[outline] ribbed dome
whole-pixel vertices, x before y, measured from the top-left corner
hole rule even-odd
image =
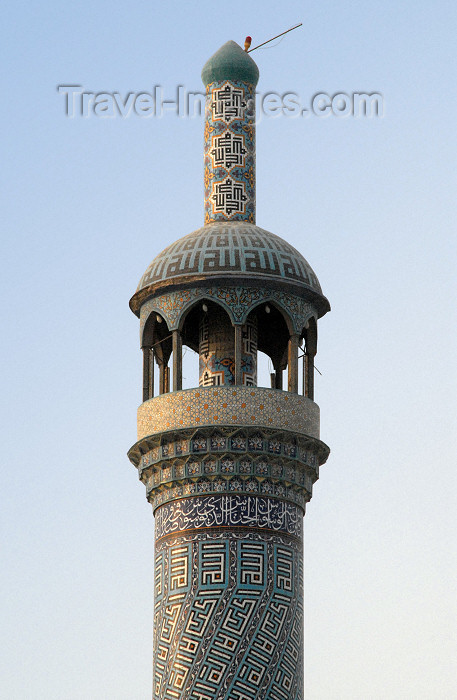
[[[324,314],[329,308],[328,302],[323,296],[319,282],[311,267],[302,255],[282,238],[255,225],[244,222],[217,222],[205,226],[185,236],[169,246],[156,257],[149,266],[140,281],[135,296],[140,295],[144,299],[144,291],[149,287],[155,291],[163,285],[167,286],[171,283],[182,284],[204,279],[210,284],[219,278],[238,280],[242,283],[257,280],[287,282],[303,287],[320,298],[320,308]]]

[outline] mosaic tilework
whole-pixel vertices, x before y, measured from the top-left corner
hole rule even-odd
[[[306,477],[310,483],[307,488],[289,485],[277,481],[266,479],[262,480],[255,477],[247,479],[236,477],[231,479],[224,475],[216,478],[204,478],[197,480],[185,480],[165,484],[157,486],[154,481],[155,474],[149,479],[145,480],[148,501],[152,504],[153,511],[160,506],[177,501],[180,502],[192,496],[205,496],[212,497],[214,493],[218,497],[222,494],[235,494],[241,497],[258,494],[262,496],[273,497],[301,508],[303,514],[305,511],[307,502],[311,499],[312,487],[312,479]]]
[[[282,534],[236,531],[229,535],[215,528],[204,533],[183,534],[162,539],[156,543],[153,700],[297,700],[303,700],[302,670],[303,666],[303,563],[301,542]]]
[[[259,429],[253,426],[241,429],[223,426],[217,429],[210,427],[189,431],[172,431],[149,438],[133,447],[129,454],[131,460],[138,469],[140,479],[145,484],[148,500],[154,509],[167,502],[196,495],[203,495],[235,493],[240,494],[270,496],[299,505],[304,512],[307,502],[311,499],[313,483],[319,478],[319,465],[325,463],[329,451],[326,445],[313,438],[302,436],[286,431]]]
[[[224,428],[208,428],[189,431],[180,431],[167,433],[154,439],[154,446],[145,451],[136,465],[141,470],[159,464],[162,460],[176,458],[176,463],[181,463],[181,458],[189,457],[193,460],[197,454],[205,465],[224,459],[230,451],[237,464],[243,465],[244,473],[270,474],[269,469],[261,472],[261,465],[270,462],[269,458],[274,455],[274,464],[280,464],[285,460],[295,460],[316,470],[319,463],[316,454],[316,447],[312,441],[302,438],[286,431],[268,430],[261,430],[253,426],[244,429]],[[238,473],[236,465],[234,473]],[[248,469],[249,464],[253,472]]]
[[[149,435],[177,428],[195,427],[207,425],[255,425],[290,430],[319,439],[319,407],[308,398],[280,390],[237,386],[238,387],[202,387],[161,395],[142,403],[138,409],[138,440]]]
[[[216,302],[226,310],[232,322],[241,324],[245,323],[249,314],[259,303],[272,302],[284,311],[291,320],[294,329],[297,334],[301,334],[306,323],[311,317],[318,318],[318,311],[314,306],[295,295],[278,290],[274,290],[264,287],[198,287],[160,295],[148,300],[141,306],[140,315],[140,338],[141,340],[145,324],[151,313],[160,313],[164,318],[170,331],[180,327],[182,317],[196,301],[210,300]]]
[[[205,224],[217,221],[242,220],[255,223],[255,92],[253,86],[240,82],[234,83],[226,80],[211,82],[206,89],[206,99],[204,141],[204,190]]]
[[[300,504],[303,508],[311,496],[313,483],[316,479],[315,474],[311,476],[307,471],[275,463],[270,465],[262,460],[251,466],[246,459],[237,461],[230,456],[219,460],[206,460],[203,464],[199,461],[189,460],[186,465],[177,465],[153,470],[152,475],[143,479],[147,490],[148,498],[154,505],[193,494],[228,493],[239,493],[271,495]],[[273,477],[256,475],[244,476],[243,471],[252,470],[286,474],[286,476]],[[173,477],[181,472],[188,477]],[[236,470],[240,473],[230,476]],[[215,474],[208,475],[213,469]]]
[[[209,278],[215,274],[219,276],[232,273],[236,275],[262,276],[293,281],[304,285],[321,295],[322,293],[318,280],[310,265],[294,247],[278,236],[248,222],[216,222],[199,229],[180,239],[166,248],[152,261],[140,281],[137,291],[157,282],[192,275],[204,275]]]
[[[235,385],[235,354],[233,329],[228,318],[222,311],[218,309],[210,315],[204,314],[200,322],[199,335],[199,386],[209,386]],[[257,380],[257,324],[255,318],[249,320],[242,328],[242,335],[243,351],[241,359],[241,385],[255,387]]]
[[[216,353],[210,351],[199,357],[199,386],[212,386],[235,385],[235,359],[233,356],[229,357],[221,357],[216,355]],[[249,354],[243,354],[241,360],[241,377],[243,386],[255,386],[256,368],[256,356]]]
[[[264,528],[274,531],[281,531],[297,537],[302,537],[303,510],[295,505],[281,501],[275,498],[232,494],[216,494],[211,496],[195,496],[191,498],[178,500],[159,507],[155,514],[155,533],[156,539],[178,532],[211,527],[226,527],[230,528],[247,527]]]

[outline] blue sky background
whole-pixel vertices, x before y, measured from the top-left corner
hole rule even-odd
[[[2,9],[2,255],[0,365],[3,369],[1,413],[3,468],[1,499],[2,564],[0,568],[2,611],[1,697],[10,700],[145,700],[151,696],[153,561],[153,516],[125,452],[136,439],[136,408],[142,396],[138,322],[127,303],[150,260],[168,244],[203,224],[202,120],[169,115],[159,118],[68,119],[56,85],[75,83],[90,91],[145,92],[160,84],[171,98],[178,84],[197,92],[203,63],[226,41],[251,35],[255,45],[300,21],[305,24],[275,47],[253,53],[261,73],[259,91],[297,92],[306,104],[316,92],[382,92],[386,105],[383,119],[263,118],[257,129],[257,224],[287,239],[305,255],[317,273],[333,311],[320,322],[316,399],[321,407],[322,438],[333,448],[306,514],[306,700],[450,700],[457,696],[455,423],[456,174],[455,7],[452,2],[232,2],[228,4],[84,1],[77,3],[17,2]]]

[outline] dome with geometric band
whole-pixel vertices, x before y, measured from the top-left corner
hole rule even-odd
[[[142,298],[149,287],[152,294],[169,281],[192,282],[204,276],[206,280],[221,278],[247,279],[251,282],[257,280],[264,282],[286,282],[302,288],[319,301],[323,313],[329,309],[328,301],[323,295],[318,279],[308,262],[294,247],[278,236],[248,222],[216,222],[199,229],[176,241],[155,257],[140,280],[135,296],[140,293]]]

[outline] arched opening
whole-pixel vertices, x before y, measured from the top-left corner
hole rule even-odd
[[[257,385],[280,389],[283,389],[283,371],[287,368],[288,356],[287,351],[290,334],[287,323],[282,312],[269,301],[258,306],[248,315],[248,322],[255,318],[257,326],[258,372]]]
[[[201,314],[203,313],[201,300],[196,305],[192,306],[181,320],[180,329],[183,349],[182,372],[183,388],[189,388],[198,386],[199,382],[198,362],[199,340],[199,325]]]
[[[225,309],[214,301],[205,298],[191,308],[185,317],[182,324],[182,343],[199,355],[198,385],[203,386],[239,385],[256,386],[257,376],[256,371],[257,349],[257,329],[255,317],[243,325],[233,325],[231,318]]]
[[[164,319],[160,314],[152,313],[147,320],[144,328],[142,340],[143,360],[143,402],[153,397],[155,393],[163,394],[170,391],[170,373],[169,362],[173,347],[173,336],[170,332]]]
[[[317,348],[317,325],[314,317],[308,320],[300,335],[294,332],[291,320],[284,311],[270,302],[263,302],[253,309],[244,324],[233,324],[228,312],[215,301],[204,298],[194,304],[183,317],[180,328],[170,331],[164,317],[153,311],[145,323],[142,341],[143,357],[143,402],[158,394],[181,390],[186,378],[186,387],[234,385],[263,386],[284,390],[284,370],[288,369],[287,380],[287,390],[296,393],[300,391],[310,399],[314,399],[314,358]],[[198,354],[198,370],[196,359]]]

